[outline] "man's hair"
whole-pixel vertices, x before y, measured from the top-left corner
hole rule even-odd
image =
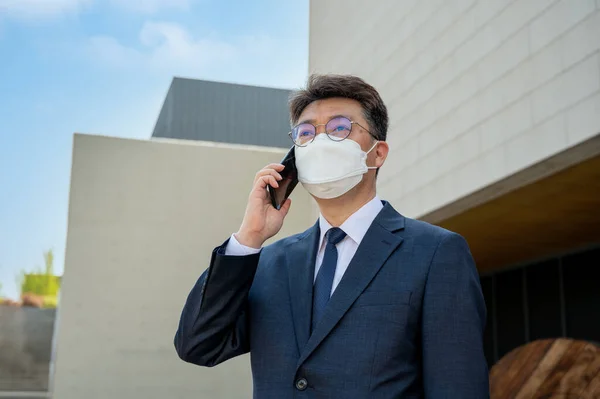
[[[289,106],[292,126],[296,124],[305,108],[314,101],[332,98],[346,98],[354,100],[360,103],[363,109],[363,115],[369,126],[369,130],[376,139],[380,141],[386,140],[389,121],[386,107],[379,94],[375,88],[367,83],[362,79],[358,77],[350,75],[341,75],[327,74],[325,75],[313,74],[309,78],[306,87],[293,93],[290,97]]]

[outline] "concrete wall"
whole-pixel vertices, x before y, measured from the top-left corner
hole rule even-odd
[[[52,337],[56,311],[52,309],[41,309],[26,307],[0,306],[0,398],[3,391],[46,391],[48,387]]]
[[[369,2],[354,0],[312,0],[310,6],[310,52],[309,65],[311,72],[353,73],[362,77],[379,89],[388,107],[391,119],[391,129],[389,133],[390,156],[380,175],[379,188],[382,196],[390,200],[407,215],[421,216],[533,165],[600,133],[600,0],[387,0]]]
[[[251,379],[248,356],[244,356],[212,369],[204,369],[180,361],[174,350],[173,339],[181,310],[190,289],[208,265],[211,251],[239,227],[255,172],[268,163],[280,160],[285,152],[264,148],[245,148],[233,145],[187,142],[139,141],[76,134],[74,141],[65,272],[62,284],[61,304],[58,316],[54,386],[54,399],[247,398],[251,396]],[[294,202],[280,236],[304,230],[315,221],[311,198],[300,187],[293,194]]]

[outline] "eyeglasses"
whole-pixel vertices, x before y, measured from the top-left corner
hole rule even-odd
[[[372,136],[375,137],[368,130],[358,123],[351,120],[343,116],[337,116],[328,121],[326,124],[320,124],[314,125],[307,122],[301,123],[292,128],[292,131],[288,134],[296,146],[304,147],[313,141],[316,136],[318,126],[325,126],[325,132],[330,139],[336,141],[341,141],[347,138],[350,134],[352,130],[352,126],[355,124],[359,126]]]

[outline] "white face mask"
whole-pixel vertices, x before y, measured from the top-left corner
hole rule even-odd
[[[358,143],[352,140],[333,141],[325,134],[318,134],[312,142],[304,147],[295,147],[296,166],[298,170],[298,179],[309,193],[318,198],[325,199],[330,199],[339,197],[346,193],[354,187],[361,181],[364,174],[370,169],[377,169],[377,167],[367,167],[366,163],[367,155],[377,145],[377,141],[368,152],[363,151]]]

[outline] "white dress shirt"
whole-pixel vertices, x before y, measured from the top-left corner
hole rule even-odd
[[[344,239],[337,244],[338,258],[331,293],[333,293],[341,280],[367,231],[376,217],[383,207],[381,200],[376,196],[374,198],[349,217],[340,227],[347,235]],[[328,230],[332,228],[331,224],[320,214],[319,219],[320,234],[319,249],[316,257],[314,277],[316,278],[322,263],[326,246],[325,239],[325,235]],[[242,245],[238,242],[234,235],[232,235],[225,250],[225,255],[240,256],[255,254],[261,250]]]

